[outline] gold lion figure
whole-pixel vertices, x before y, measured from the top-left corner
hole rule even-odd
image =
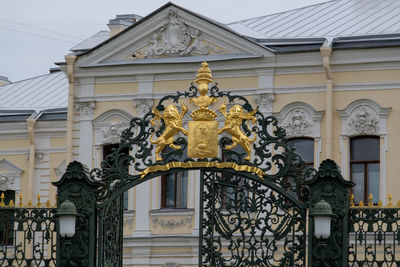
[[[156,157],[156,161],[163,160],[160,154],[167,145],[172,148],[177,150],[180,149],[180,145],[173,145],[174,140],[174,136],[180,132],[186,135],[188,134],[187,130],[182,127],[182,119],[188,110],[187,106],[182,103],[181,114],[175,105],[171,105],[167,106],[163,114],[164,115],[160,115],[160,111],[155,108],[153,110],[155,117],[151,120],[151,124],[155,127],[155,120],[159,120],[163,119],[166,127],[164,131],[161,135],[157,140],[152,140],[153,135],[157,132],[154,132],[151,136],[150,141],[152,144],[156,144],[156,151],[155,153]]]
[[[255,109],[251,112],[245,113],[241,105],[234,105],[227,114],[226,109],[226,105],[222,104],[219,108],[222,115],[226,118],[224,127],[218,130],[218,134],[226,132],[232,136],[232,140],[233,144],[226,146],[226,149],[231,149],[235,148],[239,144],[246,151],[247,155],[244,159],[246,160],[250,160],[251,148],[250,144],[256,140],[256,135],[252,140],[242,132],[240,128],[243,120],[251,120],[254,124],[257,120],[254,114],[258,111]]]

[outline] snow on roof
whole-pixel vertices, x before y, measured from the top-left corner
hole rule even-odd
[[[47,109],[60,108],[66,108],[68,99],[68,81],[64,73],[60,72],[57,72],[45,75],[12,83],[6,85],[0,86],[0,111],[13,110],[34,110],[38,111]]]
[[[338,37],[363,36],[400,33],[400,1],[384,0],[336,0],[327,2],[288,11],[245,20],[234,22],[226,25],[243,35],[255,38],[263,39],[315,38]]]

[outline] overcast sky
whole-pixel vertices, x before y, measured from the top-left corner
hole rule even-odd
[[[136,14],[145,16],[169,1],[161,0],[19,0],[2,0],[0,11],[0,76],[6,76],[13,82],[49,73],[49,68],[56,67],[53,63],[64,61],[64,55],[69,54],[69,49],[83,40],[101,30],[108,30],[106,25],[109,19],[114,18],[116,14]],[[173,3],[223,23],[227,23],[239,20],[280,12],[327,1],[324,0],[202,0],[174,0]]]

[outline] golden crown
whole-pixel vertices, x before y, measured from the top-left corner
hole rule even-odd
[[[200,107],[193,111],[190,115],[192,117],[194,121],[212,121],[217,117],[217,113],[212,110],[208,108],[202,107]]]

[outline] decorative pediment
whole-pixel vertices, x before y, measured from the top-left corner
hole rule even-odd
[[[86,66],[92,66],[120,64],[136,64],[134,62],[157,63],[157,59],[202,56],[232,55],[232,58],[275,56],[268,49],[237,34],[221,24],[218,24],[187,10],[182,9],[174,4],[169,3],[152,14],[136,23],[119,34],[100,45],[95,49],[84,55],[79,56],[76,65],[77,67]],[[206,57],[200,60],[208,60]]]
[[[316,138],[320,137],[320,124],[322,117],[322,112],[318,112],[314,110],[314,108],[307,104],[302,102],[294,102],[285,106],[279,114],[276,114],[276,116],[285,130],[288,138],[297,137],[309,137]]]
[[[126,60],[166,56],[188,56],[195,55],[218,54],[229,54],[231,52],[205,39],[201,30],[197,29],[186,24],[185,19],[179,15],[177,9],[171,8],[168,14],[166,23],[152,33],[151,37],[147,39],[146,45],[133,51],[132,54],[125,58]]]
[[[123,131],[129,126],[129,122],[132,117],[130,114],[122,110],[118,110],[114,109],[104,113],[97,118],[93,122],[95,133],[95,141],[96,145],[100,145],[118,143],[120,142],[121,135]]]
[[[0,189],[1,191],[10,190],[19,190],[20,182],[20,177],[23,171],[23,170],[19,168],[7,160],[6,159],[2,159],[1,161],[0,159]]]
[[[382,108],[375,102],[371,100],[365,99],[361,99],[353,102],[346,107],[346,109],[338,111],[340,116],[342,120],[342,135],[345,136],[372,135],[381,135],[386,133],[386,124],[388,113],[390,112],[390,108]]]

